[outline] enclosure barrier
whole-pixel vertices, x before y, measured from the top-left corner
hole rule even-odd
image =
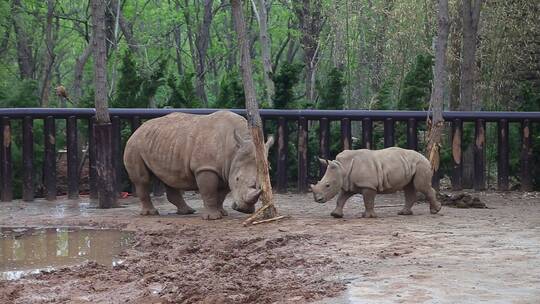
[[[44,190],[43,196],[49,201],[57,198],[57,122],[64,120],[67,155],[67,194],[70,199],[78,199],[80,186],[80,146],[78,125],[87,124],[89,179],[90,197],[97,197],[95,144],[92,134],[95,113],[95,109],[19,108],[2,108],[0,112],[0,201],[11,201],[13,197],[13,177],[12,146],[14,135],[12,129],[13,124],[21,125],[22,140],[19,145],[22,149],[22,160],[20,176],[22,183],[22,200],[33,201],[36,191],[35,171],[40,169]],[[396,145],[395,123],[406,124],[406,148],[419,150],[419,125],[426,122],[428,112],[416,111],[317,110],[268,110],[259,111],[267,130],[272,120],[277,129],[265,131],[277,135],[276,160],[274,185],[277,192],[286,192],[289,184],[287,168],[291,161],[288,157],[290,126],[296,124],[297,170],[296,189],[301,192],[307,192],[309,165],[316,161],[314,157],[310,158],[308,152],[323,158],[330,157],[330,142],[340,141],[341,149],[353,149],[352,122],[358,123],[357,134],[361,134],[360,147],[370,149],[377,148],[374,138],[374,126],[383,125],[383,146],[388,147]],[[451,180],[453,190],[462,189],[463,163],[462,142],[464,138],[464,123],[474,123],[473,154],[474,160],[473,189],[478,190],[486,189],[486,123],[496,123],[498,136],[497,151],[497,185],[499,190],[509,190],[509,124],[514,123],[520,124],[521,141],[519,178],[522,190],[527,191],[532,189],[530,169],[540,164],[532,164],[532,124],[540,122],[540,112],[443,112],[444,120],[451,125],[452,167]],[[131,133],[140,126],[141,120],[154,118],[174,112],[181,112],[197,114],[210,114],[218,109],[110,109],[113,132],[113,146],[114,170],[118,181],[116,190],[120,191],[121,178],[125,178],[122,161],[122,122],[130,124]],[[43,120],[43,150],[44,159],[42,168],[35,168],[34,120]],[[313,127],[318,127],[318,151],[308,151],[309,131]],[[340,138],[331,138],[331,122],[340,124]],[[154,187],[154,194],[163,194],[163,187]],[[231,110],[244,116],[246,110]],[[324,174],[325,169],[321,165],[319,174]],[[438,178],[434,178],[434,185],[438,186]]]

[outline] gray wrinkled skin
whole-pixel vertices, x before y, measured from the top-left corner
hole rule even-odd
[[[234,200],[233,209],[246,213],[253,213],[261,191],[257,184],[257,172],[254,145],[245,119],[241,116],[228,111],[219,111],[209,115],[198,115],[175,113],[147,121],[132,134],[127,143],[124,154],[124,163],[129,176],[136,188],[136,192],[142,204],[141,215],[157,215],[158,211],[154,207],[150,199],[151,179],[152,174],[161,180],[166,186],[168,200],[178,208],[177,214],[190,214],[196,212],[183,200],[183,191],[198,190],[204,202],[205,212],[201,215],[205,219],[219,219],[228,214],[223,207],[223,202],[230,191]],[[270,137],[265,145],[267,153],[274,140]]]
[[[336,160],[332,161],[319,159],[322,164],[327,166],[326,172],[322,179],[315,185],[311,185],[315,202],[324,203],[338,195],[335,211],[330,214],[334,217],[339,218],[343,217],[343,208],[347,200],[354,194],[362,194],[365,206],[365,211],[361,216],[372,218],[377,217],[374,211],[374,200],[377,193],[393,193],[402,189],[405,194],[405,207],[397,214],[404,215],[412,215],[412,207],[417,200],[416,192],[421,192],[426,196],[430,204],[430,213],[435,214],[441,209],[441,205],[436,199],[435,190],[431,187],[432,171],[429,161],[422,155],[416,151],[394,147],[380,150],[369,150],[365,149],[344,151],[337,155]]]

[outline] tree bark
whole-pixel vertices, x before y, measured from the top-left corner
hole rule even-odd
[[[273,101],[273,97],[275,92],[275,86],[273,80],[273,74],[271,58],[271,43],[268,31],[268,19],[267,0],[257,0],[257,4],[252,0],[253,8],[258,12],[257,17],[259,25],[259,37],[261,45],[261,51],[263,67],[264,82],[265,82],[267,102],[270,108],[274,107]]]
[[[55,0],[47,0],[47,10],[45,30],[45,52],[42,71],[43,75],[43,79],[42,84],[40,98],[40,103],[42,107],[49,107],[49,97],[51,82],[51,76],[54,63],[55,59],[55,55],[54,51],[55,43],[53,35],[53,21],[55,4]]]
[[[16,38],[17,50],[17,55],[20,74],[21,79],[34,79],[35,67],[34,58],[30,40],[29,37],[25,31],[25,28],[21,14],[21,12],[23,9],[20,0],[13,0],[12,5],[12,10],[13,24]]]
[[[448,0],[438,0],[438,24],[436,41],[435,46],[435,64],[433,86],[431,98],[432,118],[432,122],[430,127],[426,152],[426,156],[430,161],[433,171],[438,171],[440,158],[439,154],[444,126],[444,120],[442,115],[444,100],[444,90],[447,83],[447,78],[446,57],[449,29]]]
[[[238,44],[241,55],[241,62],[240,66],[245,94],[248,125],[251,132],[255,147],[258,179],[262,192],[261,199],[264,206],[245,222],[250,223],[257,219],[256,216],[263,212],[265,218],[272,218],[278,215],[273,202],[273,197],[269,174],[268,163],[265,150],[263,130],[262,129],[262,121],[259,112],[253,80],[250,52],[249,45],[242,8],[242,0],[231,0],[232,12],[234,22],[237,34]]]
[[[478,102],[474,102],[475,71],[478,25],[480,16],[481,0],[463,0],[463,8],[462,6],[463,19],[462,28],[463,32],[462,50],[461,73],[460,100],[461,110],[478,110],[479,106]]]
[[[92,20],[93,37],[92,42],[93,47],[95,98],[96,120],[94,127],[93,134],[95,139],[96,153],[96,167],[98,180],[97,184],[98,188],[98,207],[103,208],[110,208],[116,206],[116,196],[114,187],[115,183],[115,171],[113,166],[112,139],[112,127],[109,116],[107,96],[106,59],[107,54],[106,37],[105,10],[107,4],[107,0],[91,0]]]
[[[478,25],[480,16],[481,0],[463,0],[462,5],[462,44],[460,72],[461,72],[460,81],[460,111],[480,110],[479,102],[475,100],[475,96],[474,92],[475,86],[475,71]],[[464,188],[472,188],[473,184],[474,168],[474,156],[473,158],[474,143],[470,143],[463,153],[463,174],[462,183]]]
[[[82,99],[82,85],[84,70],[84,68],[89,58],[92,53],[93,44],[92,40],[91,40],[80,56],[76,60],[74,68],[74,76],[71,96],[73,104],[78,107],[81,97]]]

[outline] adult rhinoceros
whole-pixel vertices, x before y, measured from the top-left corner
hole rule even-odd
[[[203,219],[219,219],[228,214],[223,207],[223,201],[230,191],[234,199],[232,209],[246,213],[253,213],[261,191],[258,187],[255,150],[247,125],[247,121],[241,116],[228,111],[219,111],[209,115],[198,115],[175,113],[147,121],[132,134],[127,143],[124,154],[124,163],[129,176],[136,188],[136,192],[142,204],[141,215],[155,215],[159,214],[150,200],[151,172],[166,185],[167,199],[178,208],[177,214],[190,214],[196,212],[183,200],[183,191],[198,190],[204,202],[205,211],[202,215]],[[266,143],[266,152],[274,142],[271,136]]]

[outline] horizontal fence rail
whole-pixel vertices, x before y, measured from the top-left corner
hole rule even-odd
[[[97,198],[96,150],[93,130],[95,110],[90,108],[79,109],[55,108],[2,108],[0,115],[0,200],[11,201],[15,195],[29,202],[38,196],[54,201],[58,195],[66,195],[71,199],[77,199],[84,185],[91,198]],[[262,109],[260,113],[264,123],[266,134],[275,134],[277,141],[270,154],[275,163],[272,167],[275,191],[284,192],[293,188],[301,192],[308,192],[308,185],[324,175],[325,169],[315,157],[331,158],[344,149],[364,148],[373,149],[395,146],[417,150],[421,149],[425,135],[427,112],[417,111],[314,110],[278,110]],[[532,125],[540,122],[540,112],[457,112],[447,111],[443,116],[449,128],[448,144],[451,149],[449,176],[454,190],[472,187],[476,190],[484,190],[487,186],[486,171],[490,170],[486,163],[488,128],[496,131],[496,182],[498,190],[508,190],[510,186],[510,125],[519,130],[519,157],[519,171],[516,175],[522,190],[532,190],[531,166],[540,165],[532,163]],[[115,187],[119,191],[135,192],[127,178],[123,165],[122,158],[125,141],[145,120],[176,112],[199,114],[211,114],[219,109],[111,109],[113,170],[117,180]],[[153,187],[154,195],[163,195],[164,185],[156,180]],[[14,164],[13,150],[20,151],[20,161]],[[465,173],[472,171],[472,180],[466,186]],[[433,182],[438,187],[440,175],[436,173]],[[245,115],[245,109],[232,109],[236,113]],[[469,152],[465,143],[470,143],[471,148]],[[464,161],[468,158],[473,162]]]

